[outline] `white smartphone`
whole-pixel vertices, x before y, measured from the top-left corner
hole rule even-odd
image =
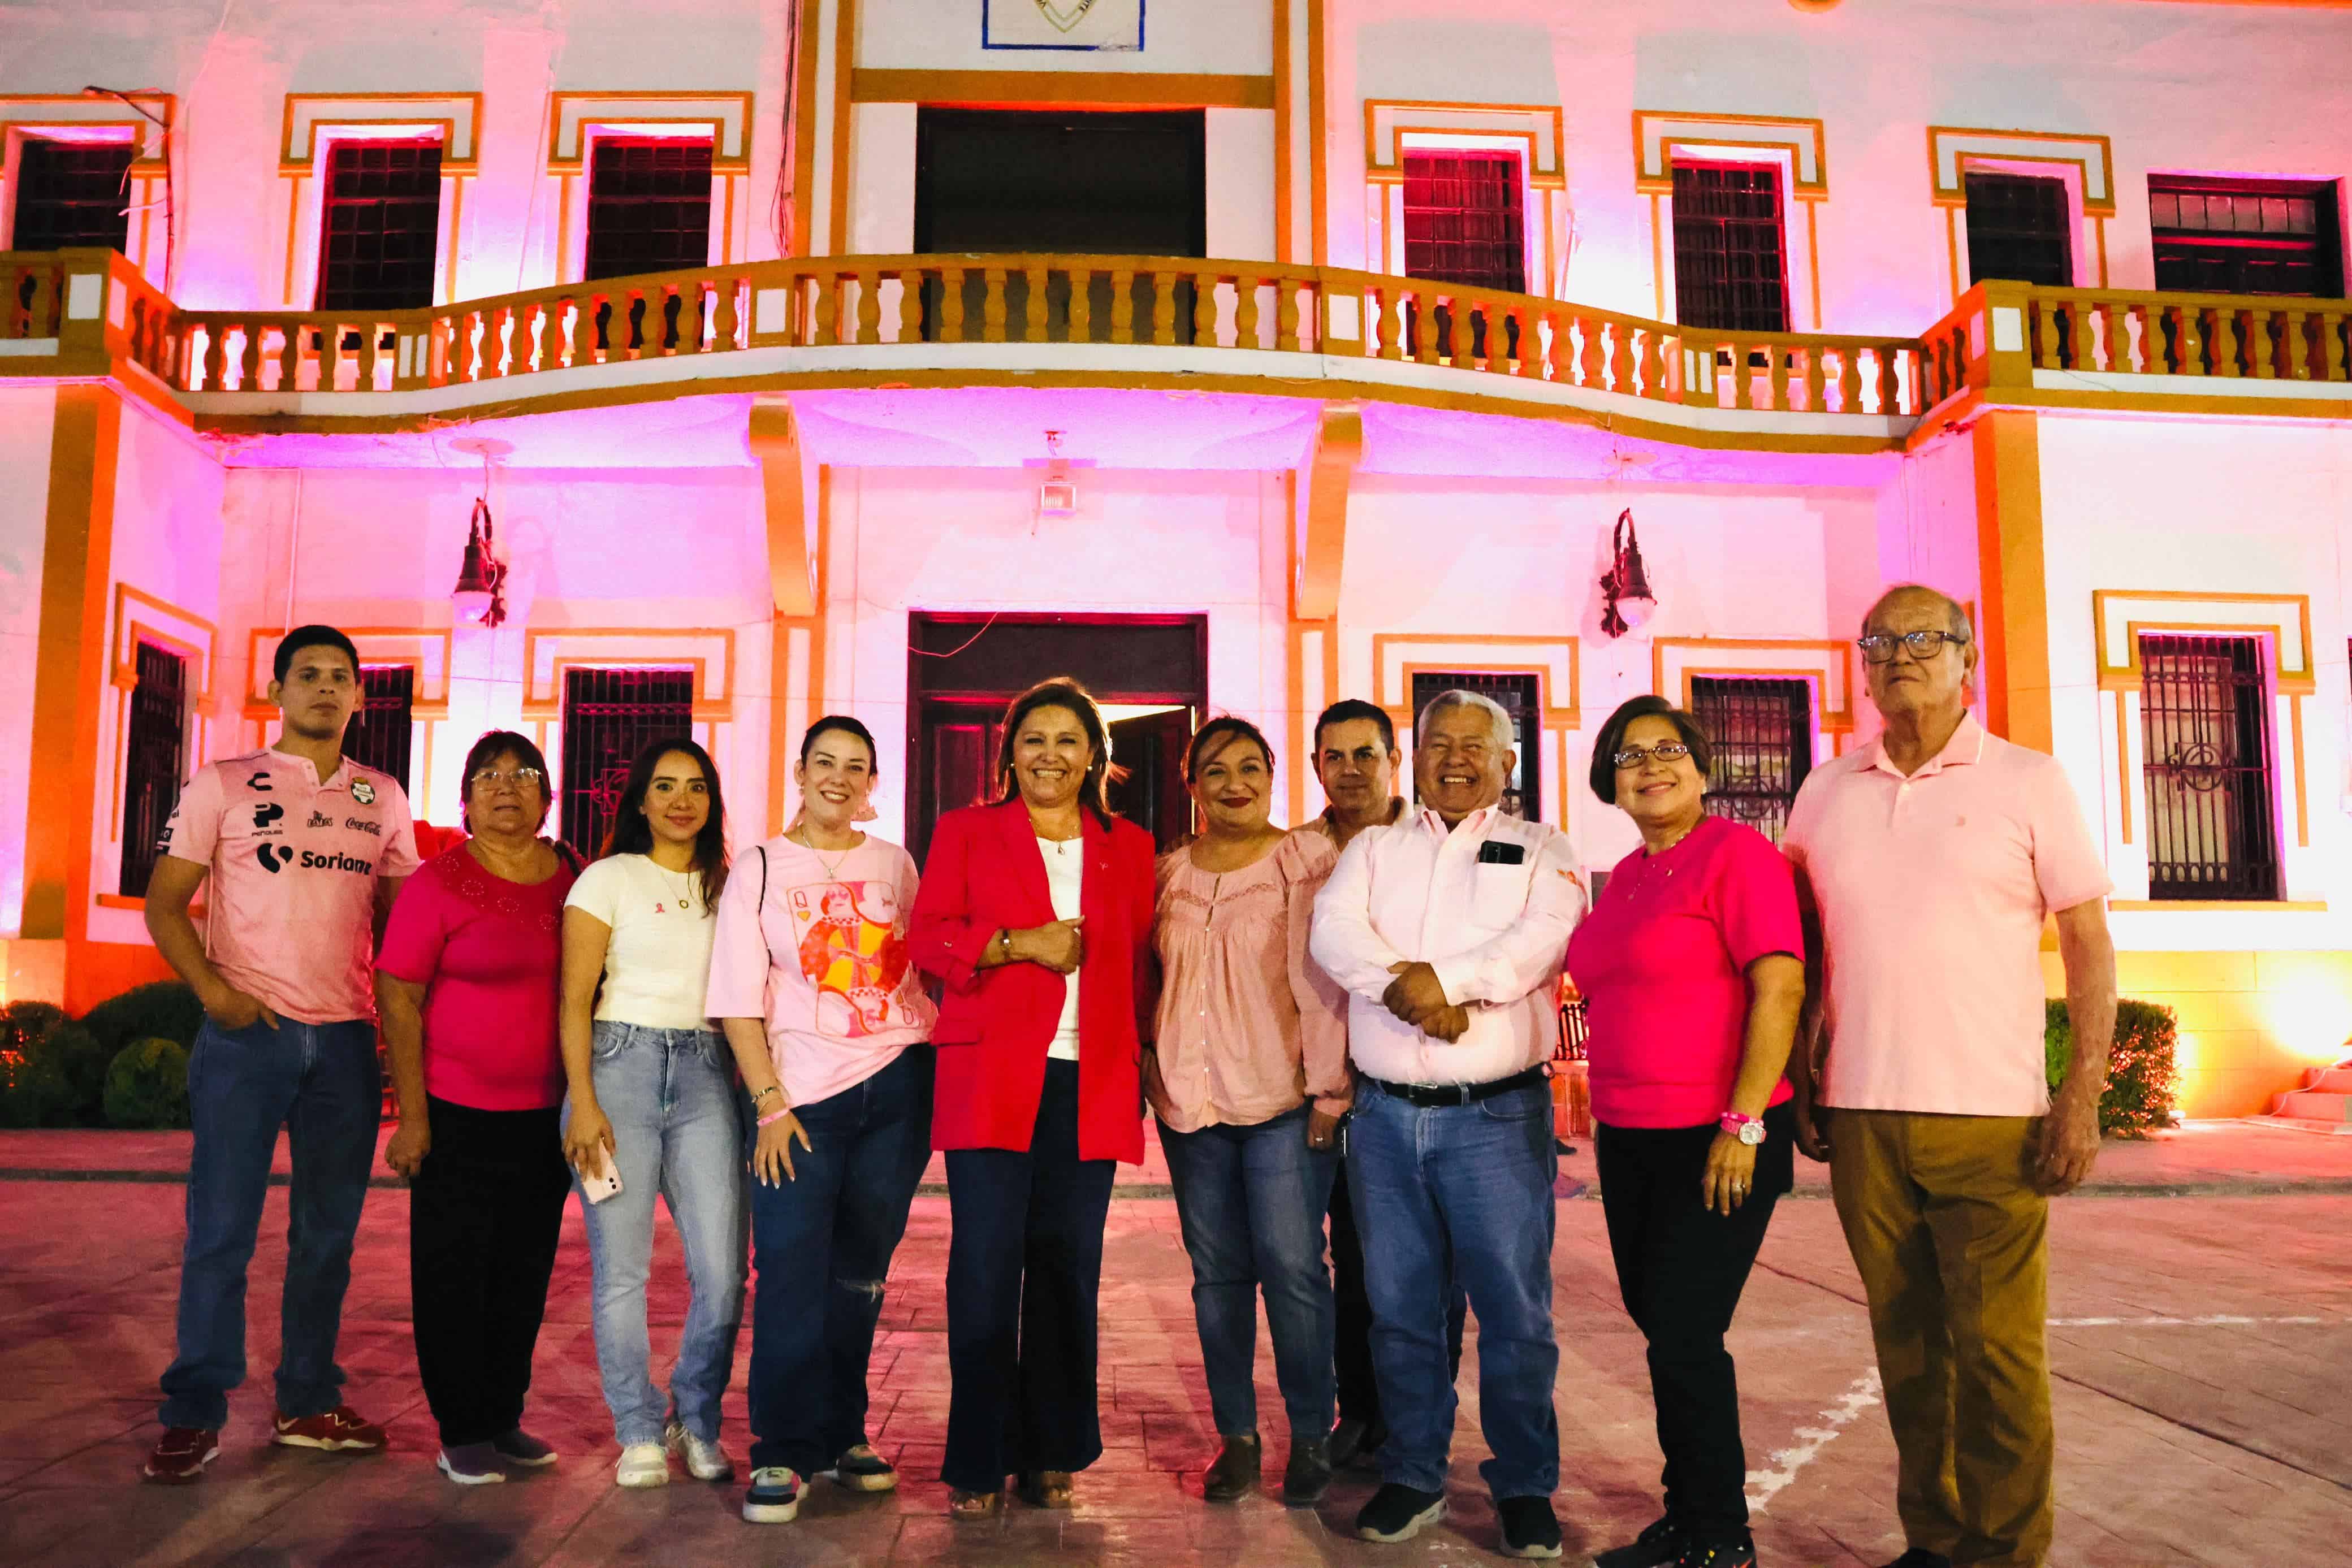
[[[593,1176],[583,1175],[580,1179],[584,1199],[591,1204],[598,1204],[618,1195],[624,1189],[621,1179],[608,1155],[604,1160],[601,1171]]]

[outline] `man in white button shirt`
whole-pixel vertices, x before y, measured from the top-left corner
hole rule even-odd
[[[1557,1045],[1556,987],[1569,938],[1586,904],[1568,838],[1556,829],[1504,815],[1497,807],[1516,764],[1510,716],[1488,697],[1457,689],[1433,699],[1415,727],[1416,812],[1360,833],[1347,848],[1317,903],[1310,944],[1314,958],[1349,995],[1349,1051],[1360,1079],[1349,1134],[1349,1181],[1364,1242],[1381,1402],[1391,1433],[1381,1452],[1383,1484],[1356,1521],[1364,1538],[1401,1542],[1440,1517],[1456,1397],[1447,1370],[1445,1322],[1449,1278],[1461,1279],[1479,1322],[1481,1422],[1493,1456],[1480,1469],[1496,1500],[1507,1555],[1557,1558],[1562,1537],[1549,1500],[1558,1485],[1558,1431],[1551,1397],[1559,1358],[1550,1318],[1555,1157],[1545,1065]]]

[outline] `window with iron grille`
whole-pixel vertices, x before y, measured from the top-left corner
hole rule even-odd
[[[633,761],[643,747],[656,740],[692,736],[693,671],[683,669],[593,668],[566,671],[562,728],[562,767],[560,827],[562,840],[585,857],[601,851]]]
[[[1494,151],[1406,152],[1403,156],[1403,200],[1404,273],[1409,277],[1518,293],[1526,292],[1524,222],[1525,203],[1518,154]]]
[[[317,308],[322,310],[399,309],[430,305],[434,293],[441,181],[441,149],[436,141],[338,141],[329,148],[323,193]]]
[[[2331,183],[2151,176],[2149,199],[2157,288],[2168,291],[2338,298],[2344,293],[2336,188]]]
[[[1779,842],[1796,794],[1812,763],[1812,693],[1810,682],[1784,677],[1692,677],[1692,713],[1710,739],[1713,757],[1705,804],[1710,813],[1749,825]]]
[[[143,897],[160,850],[160,841],[179,797],[185,748],[187,708],[187,658],[142,640],[135,647],[136,683],[131,695],[124,774],[123,845],[119,890],[123,896]]]
[[[2278,897],[2278,858],[2268,691],[2261,643],[2252,637],[2143,633],[2140,638],[2144,764],[2147,804],[2150,898],[2163,900],[2270,900]]]
[[[2065,182],[2055,178],[1969,171],[1964,177],[1970,281],[1996,278],[2064,287],[2074,283],[2071,238],[2072,209]]]
[[[584,278],[594,279],[703,267],[709,262],[712,183],[712,146],[709,141],[660,138],[601,138],[594,142],[590,174]]]
[[[1507,783],[1500,805],[1507,813],[1530,821],[1541,821],[1540,767],[1540,711],[1537,676],[1531,674],[1418,673],[1412,676],[1412,701],[1415,718],[1432,700],[1447,690],[1461,689],[1486,696],[1498,703],[1512,718],[1518,768]]]
[[[1787,264],[1778,170],[1775,166],[1677,162],[1672,166],[1677,321],[1683,324],[1722,330],[1783,332],[1788,329]]]
[[[82,246],[124,249],[128,235],[127,181],[135,149],[131,142],[77,142],[26,136],[19,145],[11,249],[22,251],[45,251]]]
[[[361,671],[361,702],[345,732],[342,749],[345,757],[390,776],[406,790],[412,789],[410,776],[413,731],[414,668],[404,665],[362,667]]]

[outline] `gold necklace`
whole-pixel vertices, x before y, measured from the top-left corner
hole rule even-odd
[[[673,900],[681,913],[691,913],[694,908],[692,894],[694,886],[692,868],[683,873],[672,871],[656,861],[648,853],[646,857],[648,863],[660,873],[665,880],[677,879],[675,884],[685,889],[673,894]]]
[[[804,825],[801,828],[799,842],[817,858],[828,882],[837,882],[839,866],[862,844],[855,842],[843,851],[829,863],[824,860],[824,852],[811,841],[808,828]]]

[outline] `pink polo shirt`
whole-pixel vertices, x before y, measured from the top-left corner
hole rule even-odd
[[[1828,1106],[1953,1114],[2035,1116],[2047,1111],[2043,986],[2039,956],[2045,915],[2105,896],[2113,886],[2063,768],[2053,757],[1990,736],[1969,716],[1938,755],[1906,779],[1885,759],[1878,739],[1813,770],[1799,793],[1784,838],[1784,850],[1806,877],[1822,917],[1829,1048],[1821,1096]]]
[[[1791,868],[1763,833],[1721,818],[1706,815],[1681,841],[1656,856],[1639,850],[1620,862],[1569,945],[1568,970],[1587,1005],[1590,1084],[1595,1118],[1609,1125],[1641,1128],[1688,1127],[1715,1123],[1726,1110],[1744,1050],[1748,1006],[1747,967],[1769,954],[1804,955]],[[1791,1097],[1786,1081],[1775,1085],[1770,1104]]]
[[[285,1018],[310,1024],[369,1019],[374,1016],[372,963],[377,882],[405,878],[417,868],[409,806],[401,787],[386,775],[345,758],[323,783],[308,759],[267,749],[200,768],[183,790],[159,846],[164,855],[207,868],[205,955],[226,981]]]
[[[890,1064],[908,1047],[928,1041],[937,1013],[910,960],[907,934],[918,884],[916,866],[905,849],[869,834],[852,851],[824,855],[782,836],[734,859],[718,908],[705,1004],[709,1018],[763,1019],[772,1063],[790,1104],[811,1104],[851,1089]]]

